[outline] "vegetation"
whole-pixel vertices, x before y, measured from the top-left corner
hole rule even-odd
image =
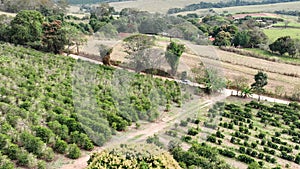
[[[234,0],[236,1],[220,2],[215,3],[209,2],[201,2],[197,4],[192,4],[187,6],[183,8],[173,8],[168,10],[168,14],[171,14],[186,11],[194,11],[199,9],[214,8],[220,8],[227,7],[240,6],[257,5],[270,4],[286,2],[292,2],[297,0],[289,0],[285,1],[277,0],[256,1],[248,1]]]
[[[23,166],[32,168],[38,165],[38,160],[51,161],[54,159],[54,151],[65,155],[70,158],[77,158],[81,155],[79,148],[87,150],[93,150],[94,144],[101,145],[110,139],[111,135],[117,131],[126,130],[127,126],[140,119],[152,121],[159,117],[158,107],[163,107],[174,102],[181,103],[181,94],[178,84],[175,82],[156,79],[146,76],[123,72],[119,72],[109,67],[94,65],[88,62],[78,61],[68,57],[61,56],[39,52],[29,48],[19,47],[9,44],[0,44],[1,71],[0,76],[5,82],[0,85],[1,94],[0,99],[0,109],[3,114],[1,122],[0,148],[4,159],[16,160],[17,166]],[[90,83],[87,77],[86,71],[97,74],[97,83]],[[84,107],[86,98],[90,98],[90,96],[95,96],[95,102],[91,100],[89,106]],[[117,86],[119,79],[130,88],[125,90],[121,87]],[[120,79],[126,76],[127,82]],[[104,83],[110,83],[115,85],[104,85]],[[92,95],[90,91],[96,92]],[[123,93],[126,91],[130,93]]]
[[[184,45],[180,44],[178,44],[175,42],[171,42],[167,47],[166,53],[165,55],[166,59],[169,64],[170,65],[172,74],[174,75],[176,74],[179,63],[179,60],[182,54],[185,50],[185,49]]]
[[[89,166],[88,167],[89,169],[98,168],[110,168],[110,166],[114,166],[118,168],[132,168],[136,169],[143,168],[166,168],[179,169],[181,168],[178,164],[169,153],[159,148],[152,144],[136,144],[132,145],[122,144],[117,147],[108,149],[107,149],[99,153],[94,153],[91,157],[88,162]]]

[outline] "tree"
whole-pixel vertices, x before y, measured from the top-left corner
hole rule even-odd
[[[67,47],[68,45],[67,50],[69,56],[70,52],[70,47],[74,45],[75,45],[76,49],[76,53],[79,54],[79,47],[84,44],[87,40],[82,32],[75,27],[70,25],[67,25],[62,27],[62,33],[65,34],[66,41]]]
[[[237,91],[237,97],[239,93],[239,91],[240,91],[244,89],[246,86],[247,88],[247,85],[248,79],[242,76],[237,76],[239,77],[235,77],[233,83],[234,86]],[[241,95],[242,97],[242,92]]]
[[[220,75],[217,69],[211,68],[206,68],[205,73],[206,74],[204,80],[205,86],[205,92],[209,94],[213,92],[217,92],[222,90],[225,86],[226,88],[226,82],[224,78]]]
[[[151,70],[150,73],[155,73],[155,71],[160,70],[161,66],[165,60],[163,56],[164,52],[162,49],[154,48],[149,48],[147,49],[141,50],[132,55],[126,57],[130,59],[129,64],[130,67],[134,68],[135,71],[138,72],[144,71]]]
[[[296,47],[295,41],[289,36],[286,36],[278,38],[275,42],[269,45],[269,47],[272,52],[279,52],[280,55],[282,55],[286,53],[287,53],[291,56],[295,56],[297,50]]]
[[[264,92],[264,91],[263,87],[267,85],[268,83],[268,77],[266,73],[259,71],[254,77],[255,82],[252,85],[251,83],[251,88],[260,95],[260,94]],[[260,97],[259,95],[259,99],[260,101]]]
[[[109,22],[110,19],[112,19],[112,15],[115,11],[113,7],[110,7],[108,3],[101,3],[100,5],[92,9],[91,15],[94,15],[99,21],[104,22]]]
[[[176,74],[178,68],[179,62],[179,60],[182,54],[185,50],[185,48],[183,44],[177,44],[176,42],[172,42],[167,46],[167,50],[165,54],[165,57],[171,68],[171,74],[174,75]]]
[[[213,41],[214,45],[219,46],[229,46],[231,45],[231,41],[232,37],[230,33],[229,32],[221,31],[216,35],[214,42]]]
[[[131,60],[131,66],[137,71],[135,72],[139,72],[145,68],[145,64],[144,66],[145,61],[145,57],[148,57],[144,55],[147,50],[154,46],[154,37],[149,36],[140,34],[137,34],[124,39],[124,44],[125,52],[129,54],[128,58]]]
[[[11,36],[10,41],[15,44],[28,45],[32,47],[40,47],[40,43],[42,36],[42,29],[43,17],[41,13],[37,11],[33,11],[26,10],[19,12],[16,16],[11,22],[10,26],[11,26],[10,32]]]
[[[54,52],[52,53],[57,54],[61,53],[64,48],[65,45],[69,43],[67,43],[66,35],[66,31],[62,29],[62,22],[58,20],[56,20],[50,23],[44,23],[43,26],[43,31],[44,35],[43,36],[42,41],[45,47],[45,50],[49,52]]]
[[[110,58],[111,60],[110,56],[113,51],[113,48],[109,47],[105,45],[101,44],[99,47],[99,50],[100,58],[102,61],[104,65],[106,65],[110,66],[111,65]]]
[[[136,35],[131,36],[124,39],[125,45],[124,43],[125,52],[129,54],[129,55],[141,50],[148,49],[146,48],[151,48],[154,44],[154,37],[140,34],[136,34]]]
[[[233,40],[233,44],[235,47],[240,46],[245,47],[249,47],[250,40],[251,38],[248,32],[249,31],[240,31],[242,32],[238,32],[234,37]]]

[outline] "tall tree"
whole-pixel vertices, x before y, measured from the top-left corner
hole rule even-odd
[[[294,40],[289,36],[286,36],[278,38],[275,42],[269,45],[271,51],[274,52],[279,52],[281,56],[282,55],[286,53],[287,53],[291,56],[295,56],[297,50],[296,47],[295,40]]]
[[[144,53],[153,46],[154,46],[154,37],[140,34],[137,34],[124,39],[124,44],[125,52],[129,54],[128,58],[130,59],[130,65],[128,66],[133,66],[133,67],[137,73],[138,72],[142,71],[145,66],[143,63],[145,62],[145,57],[147,57]]]
[[[240,31],[242,32],[238,32],[234,37],[233,40],[233,44],[235,47],[240,46],[245,47],[249,47],[250,40],[251,38],[248,33],[247,31]]]
[[[65,34],[66,42],[66,43],[68,47],[68,55],[70,52],[70,47],[74,45],[75,45],[76,49],[76,53],[79,54],[80,51],[79,50],[80,46],[84,44],[87,40],[84,34],[75,27],[70,25],[67,25],[62,27],[62,33]]]
[[[41,13],[37,11],[29,10],[25,10],[20,12],[16,15],[16,16],[11,22],[11,28],[9,32],[10,32],[11,36],[11,42],[17,44],[35,46],[36,43],[40,43],[42,36],[42,29],[43,17]]]
[[[167,46],[167,50],[165,55],[166,59],[169,64],[171,68],[171,74],[174,75],[176,74],[178,68],[179,62],[179,60],[181,56],[185,49],[184,45],[182,44],[178,44],[174,42],[172,42]]]
[[[50,23],[44,23],[43,26],[43,33],[44,33],[42,41],[46,51],[56,53],[54,54],[58,54],[61,53],[64,48],[64,46],[68,44],[67,42],[66,35],[66,31],[62,29],[62,22],[58,20],[56,20]]]
[[[261,94],[265,91],[263,87],[267,85],[268,83],[268,77],[266,73],[259,71],[254,77],[255,82],[252,85],[251,83],[251,88],[260,95]],[[260,97],[259,95],[259,99],[260,101]]]

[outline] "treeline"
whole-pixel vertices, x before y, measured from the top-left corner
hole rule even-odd
[[[294,11],[279,10],[277,10],[273,12],[277,14],[287,15],[296,16],[300,16],[300,12],[296,10]]]
[[[116,2],[129,1],[127,0],[68,0],[69,4],[93,4],[106,2],[107,3],[112,2]]]
[[[9,12],[16,13],[22,10],[35,10],[39,11],[44,14],[56,14],[65,12],[67,7],[68,7],[68,1],[66,0],[4,0],[0,1],[0,9],[4,11]]]
[[[169,9],[167,13],[170,14],[182,12],[187,11],[194,11],[199,9],[216,8],[220,8],[237,6],[241,6],[256,5],[272,4],[277,3],[292,2],[297,1],[299,0],[272,0],[254,1],[248,1],[234,0],[236,1],[222,2],[213,3],[209,2],[201,2],[196,4],[192,4],[187,6],[183,8],[173,8]]]

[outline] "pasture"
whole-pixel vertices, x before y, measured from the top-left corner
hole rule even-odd
[[[280,37],[286,36],[290,36],[291,38],[300,39],[300,29],[294,28],[273,28],[271,29],[265,29],[263,30],[266,35],[267,35],[271,44],[273,42]]]

